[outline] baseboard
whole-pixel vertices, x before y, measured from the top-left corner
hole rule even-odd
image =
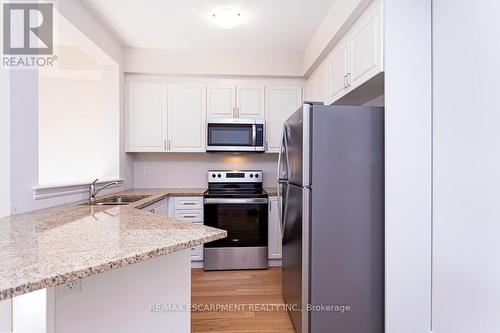
[[[269,259],[268,262],[268,266],[271,267],[281,267],[282,265],[282,260],[280,259]],[[199,269],[204,268],[204,264],[203,261],[192,261],[191,264],[192,269]]]

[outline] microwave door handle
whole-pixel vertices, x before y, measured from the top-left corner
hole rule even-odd
[[[252,127],[252,146],[255,147],[256,145],[256,124],[253,124]]]

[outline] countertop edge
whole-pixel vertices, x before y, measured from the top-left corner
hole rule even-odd
[[[227,231],[213,228],[213,231],[207,235],[200,238],[191,239],[156,249],[126,257],[71,271],[20,284],[13,287],[9,287],[0,291],[0,301],[8,299],[41,289],[59,285],[84,278],[118,269],[130,265],[145,261],[154,258],[188,249],[202,244],[227,237]],[[169,197],[178,196],[200,196],[204,194],[198,191],[186,190],[180,189],[165,189],[164,193],[152,193],[147,197],[133,204],[129,205],[130,209],[141,211],[144,208]],[[133,188],[131,189],[122,191],[103,196],[102,198],[110,197],[118,195],[128,195],[132,192],[163,192],[163,189],[147,189]],[[68,210],[75,207],[81,205],[86,201],[79,201],[74,203],[59,205],[64,206],[68,205]],[[20,214],[31,214],[51,209],[59,206],[55,206]],[[183,223],[191,223],[170,217],[168,217]]]
[[[209,242],[227,237],[227,231],[215,233],[212,235],[195,240],[185,242],[154,250],[102,264],[46,278],[41,280],[23,284],[16,287],[7,289],[0,291],[0,301],[4,300],[42,289],[67,283],[73,281],[99,274],[111,271],[134,264],[165,255],[177,252]]]

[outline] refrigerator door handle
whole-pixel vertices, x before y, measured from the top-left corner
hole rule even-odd
[[[288,197],[289,187],[287,187],[285,195],[285,199],[283,205],[284,207],[283,212],[281,216],[281,222],[280,227],[281,225],[281,237],[283,240],[285,236],[286,220],[286,214],[288,203],[287,205],[288,199]]]
[[[287,144],[286,127],[284,124],[282,130],[280,149],[279,147],[278,162],[277,179],[280,180],[288,180],[288,171],[289,163],[288,159]]]
[[[281,192],[281,184],[286,184],[288,181],[288,165],[282,166],[285,161],[283,159],[286,147],[286,130],[284,125],[282,131],[282,138],[279,151],[278,158],[277,182],[276,187],[277,185],[278,212],[280,222],[280,226],[283,222],[283,209],[282,198],[283,194]]]

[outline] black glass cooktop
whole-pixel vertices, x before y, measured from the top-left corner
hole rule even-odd
[[[205,191],[204,196],[206,198],[265,198],[269,196],[263,189],[257,190],[212,190],[208,189],[210,190]]]
[[[257,184],[229,184],[220,183],[218,184],[209,184],[209,188],[204,194],[204,198],[265,198],[269,196],[263,189],[261,183]]]

